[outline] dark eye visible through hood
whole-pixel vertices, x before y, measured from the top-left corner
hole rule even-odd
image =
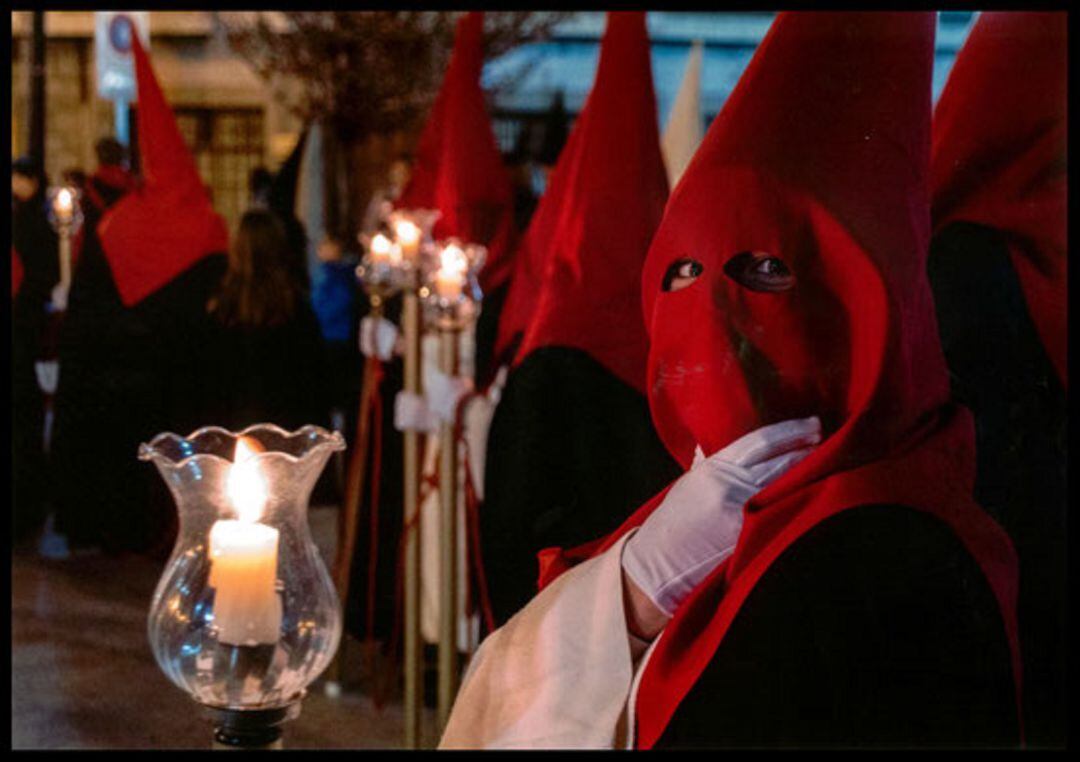
[[[774,293],[788,290],[794,285],[796,280],[794,275],[783,260],[761,252],[744,251],[731,258],[724,266],[725,274],[739,284],[754,291]]]

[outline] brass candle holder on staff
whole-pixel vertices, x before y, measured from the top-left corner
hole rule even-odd
[[[429,254],[432,244],[430,232],[440,213],[432,210],[391,211],[387,218],[392,238],[377,235],[370,240],[365,259],[357,270],[358,276],[372,295],[373,316],[380,317],[386,296],[399,291],[402,295],[401,331],[404,345],[403,366],[403,390],[418,396],[422,394],[420,292],[424,257]],[[418,529],[421,468],[419,431],[404,431],[403,436],[403,461],[404,649],[404,738],[406,748],[420,748],[422,695],[422,649],[420,635],[420,562]],[[354,545],[362,482],[360,475],[367,438],[366,427],[361,449],[359,436],[354,458],[356,475],[347,491],[345,514],[346,530],[338,563],[339,591],[343,599],[347,596],[349,572]],[[369,390],[367,399],[361,398],[361,420],[374,388],[374,364],[370,359],[365,365],[365,389]]]
[[[72,258],[71,241],[82,220],[78,189],[71,187],[63,186],[53,190],[50,208],[51,223],[58,234],[59,286],[53,293],[53,302],[55,311],[64,311],[66,307],[66,297],[70,287],[72,272]]]
[[[344,502],[339,524],[339,540],[334,568],[335,584],[343,604],[348,599],[360,508],[365,482],[365,464],[367,460],[371,435],[369,409],[376,392],[380,359],[376,356],[365,356],[363,368],[360,398],[358,404],[355,441],[346,472]],[[356,270],[357,277],[369,298],[370,310],[369,317],[377,323],[384,315],[386,301],[402,288],[400,247],[383,234],[377,234],[371,237],[359,236],[366,252]],[[327,694],[335,697],[340,694],[345,658],[345,647],[338,652],[325,685]]]
[[[454,421],[443,421],[440,426],[439,446],[440,540],[439,566],[440,570],[437,717],[439,732],[445,729],[457,690],[458,672],[457,656],[458,594],[457,564],[459,539],[457,535],[458,489],[459,475]],[[439,268],[429,275],[427,285],[422,290],[430,324],[438,331],[440,372],[451,378],[459,374],[461,331],[475,318],[482,296],[476,282],[475,275],[487,251],[482,247],[450,239],[439,243]]]

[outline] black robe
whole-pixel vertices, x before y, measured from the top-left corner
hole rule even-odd
[[[778,747],[1017,747],[1019,732],[1009,650],[1000,610],[985,577],[954,533],[936,517],[900,506],[877,505],[852,508],[822,522],[788,548],[768,569],[746,599],[705,671],[678,707],[655,748]]]
[[[968,223],[953,223],[934,237],[929,262],[929,274],[935,297],[940,334],[950,372],[952,394],[975,415],[977,476],[974,497],[1009,533],[1019,556],[1020,579],[1018,617],[1024,660],[1025,731],[1029,746],[1064,746],[1065,736],[1066,507],[1066,443],[1067,411],[1065,391],[1040,340],[1003,237],[992,229]]]
[[[493,417],[487,446],[484,503],[480,510],[480,538],[482,559],[496,624],[500,626],[536,594],[538,574],[537,552],[549,546],[572,547],[613,532],[631,513],[681,473],[653,430],[647,400],[583,351],[560,347],[544,347],[532,352],[510,375]]]
[[[70,546],[99,546],[109,551],[168,551],[176,521],[175,507],[155,469],[137,459],[138,445],[164,430],[189,434],[201,401],[191,390],[191,378],[203,373],[201,337],[206,302],[224,272],[225,257],[219,254],[206,257],[139,304],[127,309],[122,303],[92,220],[88,220],[83,245],[74,271],[67,312],[60,335],[60,377],[56,398],[51,479],[58,531],[67,536]]]
[[[325,427],[329,425],[329,383],[326,355],[315,315],[306,301],[301,301],[294,315],[287,321],[278,325],[254,327],[243,326],[225,327],[209,314],[204,317],[202,347],[202,368],[185,368],[189,375],[176,381],[188,388],[192,398],[201,400],[201,408],[190,410],[188,423],[194,427],[216,425],[236,431],[258,423],[271,423],[291,431],[309,424]],[[191,347],[193,354],[200,349]]]
[[[43,192],[25,202],[15,201],[12,211],[12,245],[18,253],[24,268],[23,280],[12,304],[12,539],[17,542],[42,524],[47,507],[48,470],[44,445],[45,399],[37,381],[35,363],[42,357],[48,318],[47,311],[52,289],[59,280],[58,238],[47,219]]]

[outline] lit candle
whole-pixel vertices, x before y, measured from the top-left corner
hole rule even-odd
[[[436,274],[434,288],[437,295],[450,299],[456,299],[461,295],[465,281],[465,275],[468,265],[465,253],[460,247],[452,243],[442,248],[440,255],[440,267]]]
[[[54,210],[58,219],[63,222],[67,222],[71,219],[74,206],[74,195],[70,189],[63,187],[57,192],[54,203]]]
[[[68,187],[63,187],[58,190],[54,199],[54,213],[58,222],[60,235],[59,246],[59,260],[60,278],[63,294],[58,294],[59,299],[54,300],[62,303],[56,306],[62,308],[66,307],[66,293],[71,280],[71,271],[70,226],[73,217],[74,203],[74,194]]]
[[[400,246],[402,254],[404,258],[411,261],[415,261],[418,255],[422,231],[412,220],[405,218],[398,218],[395,223],[395,235]]]
[[[369,248],[373,264],[390,264],[395,265],[400,263],[401,257],[401,247],[393,243],[385,235],[378,233],[371,240]]]
[[[241,437],[237,441],[234,459],[226,485],[227,494],[238,515],[237,520],[218,520],[211,528],[209,539],[211,566],[208,584],[215,589],[214,616],[219,642],[232,645],[251,645],[275,643],[279,640],[282,615],[282,604],[276,588],[279,531],[259,522],[268,500],[267,483],[253,457],[261,448],[256,441]]]

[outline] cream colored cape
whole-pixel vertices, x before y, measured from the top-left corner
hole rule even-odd
[[[633,706],[637,683],[658,638],[649,646],[628,636],[623,608],[621,554],[629,534],[606,552],[566,572],[537,595],[524,609],[484,640],[468,668],[440,744],[440,748],[608,748],[625,748],[633,746]]]

